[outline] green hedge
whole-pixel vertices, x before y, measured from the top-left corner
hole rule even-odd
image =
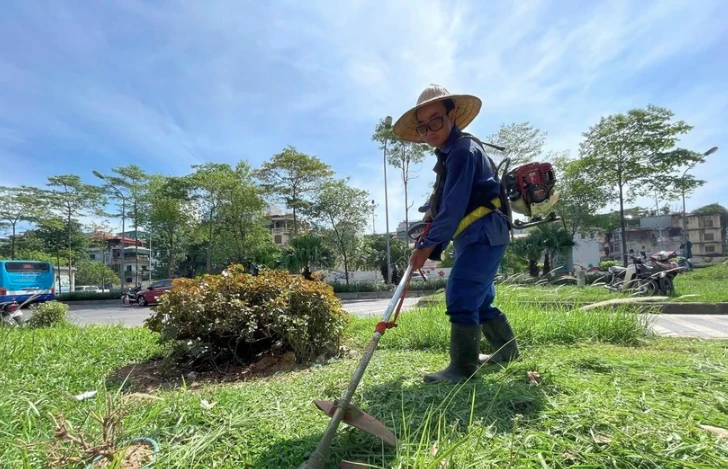
[[[104,300],[119,299],[120,301],[121,295],[121,291],[110,291],[108,292],[102,292],[98,293],[92,292],[78,292],[64,293],[55,296],[58,301],[76,301],[99,300]]]
[[[394,291],[397,285],[387,284],[383,282],[352,282],[348,284],[342,283],[330,283],[335,293],[375,292],[380,291]],[[423,280],[412,281],[409,286],[409,291],[424,291],[437,290],[445,287],[447,280],[439,278],[425,281]]]

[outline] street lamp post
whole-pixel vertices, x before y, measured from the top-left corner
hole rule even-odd
[[[376,204],[374,200],[371,201],[372,213],[372,230],[373,230],[372,234],[374,235],[376,234],[375,221],[375,213],[374,211],[376,207]]]
[[[688,254],[687,243],[689,242],[687,231],[686,204],[685,191],[685,186],[683,183],[682,192],[682,202],[683,208],[682,213],[682,217],[683,245],[683,252],[685,256],[686,260],[688,260]],[[718,147],[714,146],[704,153],[703,156],[706,157],[714,153],[718,150]],[[688,171],[694,167],[697,162],[694,162],[688,166],[681,177],[681,179],[684,179]]]
[[[120,268],[120,274],[121,288],[123,292],[125,281],[125,270],[124,272],[125,264],[124,255],[125,241],[124,243],[125,235],[124,237],[125,229],[125,198],[122,192],[118,188],[108,181],[108,180],[105,176],[94,170],[93,174],[100,179],[106,182],[107,185],[115,190],[121,199],[122,201],[122,228],[121,245]]]
[[[391,259],[390,236],[389,226],[388,209],[387,175],[387,163],[386,159],[387,149],[387,140],[385,136],[383,157],[384,173],[385,204],[385,233],[387,257],[387,280],[388,284],[392,284],[392,270]],[[392,116],[386,116],[384,124],[386,129],[390,129],[392,122]]]

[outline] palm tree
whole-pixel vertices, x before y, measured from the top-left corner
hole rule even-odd
[[[335,267],[335,254],[323,243],[321,238],[306,234],[292,239],[282,259],[281,264],[291,272],[299,273],[308,280],[313,280],[312,274],[315,270],[324,269],[329,269]]]
[[[536,230],[543,246],[544,254],[544,262],[543,275],[548,275],[553,267],[552,265],[555,255],[563,253],[576,246],[575,242],[572,235],[562,227],[554,224],[540,225]]]
[[[517,239],[512,242],[510,248],[516,256],[527,259],[529,274],[532,277],[537,277],[539,273],[538,268],[538,262],[543,252],[543,247],[540,233],[532,230],[526,237]]]

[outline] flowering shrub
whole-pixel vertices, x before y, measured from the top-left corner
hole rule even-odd
[[[245,273],[241,267],[236,267],[217,275],[207,275],[197,279],[176,279],[171,290],[162,296],[154,314],[145,322],[149,328],[162,334],[163,340],[185,341],[196,358],[213,358],[217,362],[233,359],[248,361],[261,352],[272,351],[280,352],[293,351],[299,361],[306,361],[323,354],[330,355],[338,351],[339,343],[348,324],[348,317],[329,285],[322,282],[308,281],[299,276],[291,276],[282,271],[262,270],[257,277]]]

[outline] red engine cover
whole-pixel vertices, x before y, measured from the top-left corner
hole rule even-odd
[[[551,190],[555,184],[555,175],[551,163],[530,163],[519,167],[514,170],[514,179],[519,192],[524,196],[528,195],[532,202],[539,202],[548,198]]]

